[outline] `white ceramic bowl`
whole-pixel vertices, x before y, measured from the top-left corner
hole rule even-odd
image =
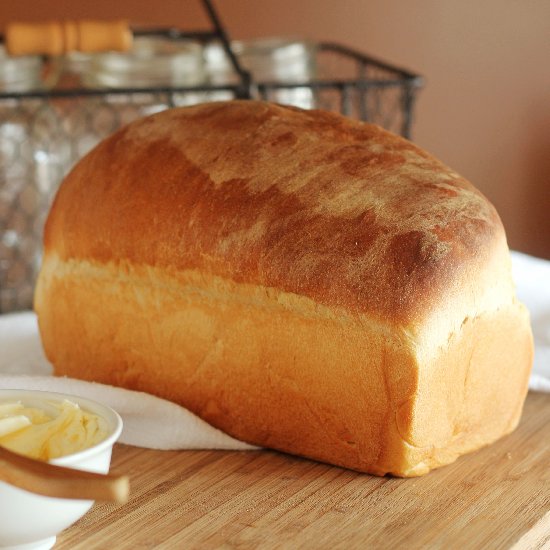
[[[80,518],[92,507],[94,501],[52,498],[38,495],[22,490],[0,481],[0,550],[47,550],[55,544],[56,535]],[[112,448],[122,431],[122,420],[116,412],[108,407],[84,398],[57,393],[26,390],[0,390],[0,402],[11,401],[21,401],[24,405],[41,408],[46,401],[60,401],[68,399],[78,404],[81,408],[105,419],[109,429],[107,438],[94,446],[79,452],[53,459],[50,463],[76,469],[104,473],[109,471]]]

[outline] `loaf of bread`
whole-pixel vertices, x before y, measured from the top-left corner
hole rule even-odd
[[[415,476],[424,474],[513,431],[520,417],[532,360],[532,340],[527,310],[516,300],[504,230],[494,207],[470,183],[413,144],[378,127],[320,111],[307,111],[255,101],[236,101],[173,109],[139,120],[109,137],[82,159],[63,182],[47,219],[43,263],[34,299],[44,348],[58,374],[140,390],[180,403],[217,428],[246,442],[377,475]]]

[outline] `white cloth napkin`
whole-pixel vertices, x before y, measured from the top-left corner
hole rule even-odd
[[[550,261],[537,258],[518,252],[512,252],[512,269],[517,291],[518,298],[526,305],[530,313],[535,345],[535,353],[533,371],[530,381],[530,390],[550,392]]]
[[[124,429],[120,440],[125,443],[143,447],[162,449],[206,449],[247,450],[257,448],[234,439],[209,425],[187,410],[175,404],[144,393],[62,377],[52,377],[52,367],[44,355],[39,338],[36,317],[32,312],[0,315],[0,388],[13,389],[39,389],[77,395],[99,401],[115,409],[123,417]],[[518,296],[530,310],[535,342],[535,354],[534,369],[530,381],[530,390],[550,392],[550,262],[518,253],[512,253],[513,271],[517,286]]]

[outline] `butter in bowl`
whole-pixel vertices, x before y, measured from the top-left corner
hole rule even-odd
[[[23,467],[26,460],[32,468],[33,459],[69,469],[55,471],[53,477],[78,470],[106,475],[110,467],[112,448],[122,432],[122,420],[115,411],[97,402],[79,397],[41,391],[17,390],[0,390],[0,452],[8,451],[7,456],[21,455]],[[70,498],[57,498],[45,495],[40,483],[37,492],[33,492],[32,474],[11,484],[0,480],[0,549],[25,550],[49,549],[54,545],[58,534],[85,514],[93,506],[93,501],[78,494],[78,483],[65,479],[65,485],[71,486]],[[25,478],[29,481],[29,490],[19,488],[25,485]],[[0,468],[10,466],[9,461],[4,464],[0,460]],[[59,478],[52,485],[62,485]],[[45,483],[46,493],[51,490]],[[10,479],[5,474],[1,479]]]

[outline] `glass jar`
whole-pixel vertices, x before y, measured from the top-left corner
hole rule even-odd
[[[58,136],[59,121],[50,104],[39,99],[0,98],[0,312],[28,309],[32,307],[33,290],[41,259],[43,224],[58,183],[67,167],[69,158],[66,138]],[[2,92],[23,92],[40,88],[42,81],[43,62],[40,57],[25,57],[11,58],[0,48],[0,87]]]
[[[244,68],[250,71],[255,83],[274,83],[281,84],[268,99],[272,101],[304,108],[315,108],[315,99],[311,87],[285,87],[284,84],[298,84],[308,82],[315,77],[317,69],[316,64],[317,49],[316,44],[308,41],[279,38],[267,38],[249,41],[235,41],[231,43],[232,49]],[[205,47],[205,56],[207,72],[210,80],[213,84],[220,84],[235,83],[237,78],[225,52],[220,43],[211,43]]]
[[[89,64],[89,71],[85,76],[85,83],[91,87],[109,87],[114,88],[168,86],[195,86],[204,82],[204,69],[201,44],[189,41],[179,42],[163,38],[149,37],[135,37],[132,48],[129,52],[111,52],[93,55]]]

